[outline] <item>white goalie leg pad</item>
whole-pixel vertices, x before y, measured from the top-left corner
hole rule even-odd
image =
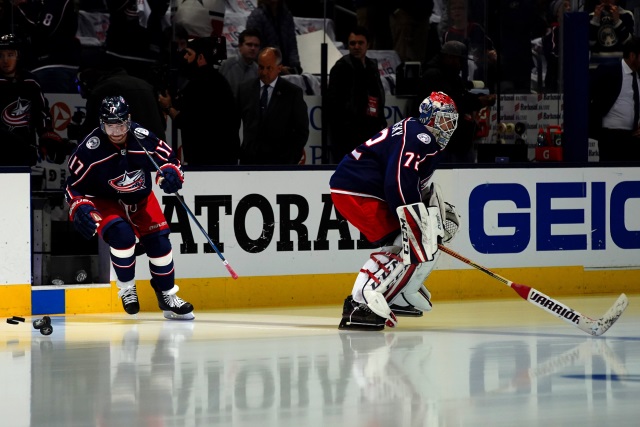
[[[391,311],[384,297],[384,293],[394,286],[402,276],[402,274],[406,268],[402,263],[399,254],[401,248],[398,246],[383,247],[381,252],[374,252],[370,255],[370,259],[365,263],[356,279],[352,293],[354,301],[366,304],[377,315],[387,319],[387,325],[393,327],[397,322],[395,316]]]
[[[396,304],[400,306],[412,306],[423,311],[432,311],[431,295],[430,292],[426,287],[424,283],[434,268],[439,255],[438,251],[433,261],[415,266],[415,269],[410,271],[411,276],[405,276],[400,282],[405,284],[402,288],[397,289],[395,293],[390,293],[386,296],[390,304]]]
[[[390,282],[388,278],[393,278],[398,276],[404,268],[398,253],[402,249],[398,246],[381,247],[381,251],[371,253],[369,259],[360,270],[355,282],[352,293],[353,297],[356,302],[364,303],[365,299],[363,293],[365,289],[376,290],[381,293],[387,290]]]
[[[444,235],[444,229],[440,209],[436,207],[426,207],[422,202],[409,205],[399,206],[396,210],[401,225],[402,245],[402,257],[403,263],[407,265],[424,263],[433,260],[435,255],[438,250],[438,237],[442,238]]]

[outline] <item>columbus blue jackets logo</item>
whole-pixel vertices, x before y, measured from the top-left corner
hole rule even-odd
[[[417,135],[417,139],[421,141],[421,142],[425,144],[429,144],[431,142],[431,138],[428,134],[424,133],[421,133]]]
[[[121,193],[131,193],[145,188],[145,176],[143,170],[138,170],[131,172],[126,172],[122,175],[116,178],[109,180],[109,185]]]
[[[17,100],[6,106],[2,113],[2,122],[6,124],[10,128],[29,126],[31,103],[29,100],[18,98]]]
[[[100,140],[99,138],[94,136],[95,137],[91,137],[86,143],[86,147],[89,149],[93,149],[97,148],[100,144]]]

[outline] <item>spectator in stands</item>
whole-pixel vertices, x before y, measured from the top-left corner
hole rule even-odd
[[[446,5],[445,0],[434,0],[433,10],[429,18],[429,32],[427,42],[427,49],[423,66],[439,53],[442,45],[442,36],[447,26],[448,20]]]
[[[601,0],[596,5],[594,11],[590,13],[589,38],[589,42],[591,53],[591,62],[595,66],[608,60],[617,64],[622,56],[623,44],[632,37],[635,27],[635,22],[633,13],[617,5],[617,0]]]
[[[449,26],[443,37],[443,42],[454,40],[462,42],[467,47],[468,57],[468,61],[463,61],[462,76],[463,80],[479,80],[485,83],[486,87],[494,88],[497,56],[497,53],[492,40],[487,36],[483,27],[479,24],[471,20],[468,11],[467,0],[449,0]]]
[[[554,0],[550,6],[551,25],[547,33],[542,39],[542,46],[543,52],[547,65],[547,69],[544,82],[545,92],[557,93],[560,89],[562,81],[559,74],[560,70],[560,58],[561,24],[565,12],[569,12],[571,8],[570,0]]]
[[[115,95],[124,97],[128,102],[132,119],[137,122],[142,123],[161,139],[166,140],[165,129],[166,125],[161,109],[158,105],[156,92],[152,85],[143,79],[129,75],[123,68],[116,68],[105,70],[94,68],[88,68],[80,72],[77,77],[78,89],[81,96],[86,99],[86,116],[81,128],[82,135],[86,135],[99,126],[99,112],[104,98]]]
[[[258,7],[252,11],[247,19],[246,28],[258,30],[261,35],[261,40],[262,46],[266,46],[277,47],[282,53],[282,74],[300,74],[302,71],[298,50],[295,25],[293,17],[285,4],[283,0],[258,0]]]
[[[183,0],[176,2],[177,8],[173,15],[172,19],[174,25],[178,25],[185,29],[189,38],[212,37],[218,37],[223,35],[223,28],[225,13],[225,0]]]
[[[161,106],[173,121],[174,126],[181,130],[182,144],[182,154],[186,165],[237,165],[239,154],[239,134],[240,118],[236,109],[232,90],[225,78],[214,68],[216,44],[212,38],[193,39],[188,42],[184,58],[187,65],[187,83],[177,94],[174,101],[169,94],[161,94],[158,99]]]
[[[433,8],[433,0],[390,0],[386,2],[391,11],[390,18],[390,25],[394,48],[403,62],[410,61],[417,61],[424,63],[427,50],[429,31],[429,21]]]
[[[378,69],[377,62],[367,57],[369,32],[363,27],[356,27],[350,33],[347,42],[349,53],[336,62],[330,71],[328,91],[329,138],[333,163],[339,163],[345,155],[387,126],[384,109],[385,105],[385,94]]]
[[[68,152],[67,147],[59,136],[53,130],[48,104],[34,75],[18,66],[21,44],[13,34],[0,36],[0,109],[3,113],[0,117],[0,142],[2,140],[3,154],[0,158],[0,166],[34,166],[38,160],[38,150],[37,145],[38,139],[42,148],[47,150],[47,154],[51,157],[60,154],[54,159],[57,163],[61,163]]]
[[[268,165],[299,164],[304,155],[304,149],[309,133],[309,122],[307,108],[301,88],[279,77],[282,66],[282,55],[278,48],[266,47],[258,54],[259,78],[252,82],[247,82],[240,87],[238,94],[238,104],[243,125],[243,139],[241,147],[241,165]]]
[[[485,107],[495,104],[496,98],[495,94],[487,95],[481,95],[472,93],[468,90],[467,85],[460,76],[463,61],[467,61],[467,53],[466,46],[458,41],[449,41],[444,43],[440,53],[428,65],[422,77],[422,82],[417,99],[423,99],[433,92],[443,92],[447,94],[454,100],[459,116],[458,125],[445,150],[445,156],[443,161],[455,163],[475,163],[475,152],[473,148],[473,142],[475,135],[475,124],[474,113]]]
[[[44,1],[23,0],[10,2],[14,7],[0,8],[0,28],[12,28],[13,33],[25,43],[21,53],[21,68],[31,71],[37,78],[44,93],[75,93],[75,80],[80,59],[80,43],[76,36],[78,25],[78,16],[73,3],[67,0],[50,0]]]
[[[138,14],[137,0],[106,0],[109,12],[109,25],[106,37],[106,56],[107,64],[111,67],[122,67],[131,75],[147,80],[150,74],[151,67],[159,62],[167,54],[164,50],[168,43],[162,30],[162,21],[169,5],[168,1],[149,2],[148,14],[143,15],[146,26],[141,25],[141,20]]]
[[[548,23],[541,14],[537,12],[537,2],[529,0],[511,0],[507,2],[499,2],[497,7],[492,11],[493,16],[489,16],[486,22],[493,25],[486,30],[491,39],[499,42],[498,68],[500,72],[500,79],[499,83],[501,93],[531,93],[532,81],[532,71],[535,66],[532,51],[532,40],[543,37],[548,27]]]
[[[248,81],[254,81],[258,76],[257,56],[260,49],[260,35],[258,31],[254,29],[246,29],[239,34],[238,56],[225,60],[222,64],[219,71],[228,81],[236,98],[238,94],[238,89],[241,84]]]
[[[591,136],[598,140],[599,158],[601,162],[620,161],[640,161],[640,131],[639,127],[640,113],[640,96],[638,88],[638,71],[640,71],[640,38],[633,37],[623,45],[623,58],[616,63],[606,62],[599,65],[595,71],[590,86],[590,116],[589,120]]]
[[[392,40],[387,6],[385,4],[386,0],[354,0],[354,5],[356,10],[357,20],[357,25],[366,28],[369,34],[370,41],[369,44],[371,49],[380,50],[393,50]]]

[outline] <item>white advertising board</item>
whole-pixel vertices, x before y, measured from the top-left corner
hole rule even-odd
[[[30,190],[30,175],[29,171],[20,173],[10,172],[8,168],[2,168],[0,174],[0,186],[3,190],[3,209],[0,209],[0,228],[2,237],[0,241],[0,285],[25,284],[31,284],[31,213]]]
[[[445,198],[456,206],[462,218],[460,231],[450,245],[454,250],[490,268],[561,266],[583,266],[587,269],[637,269],[640,265],[640,168],[573,168],[569,169],[480,169],[438,170],[434,177],[442,187]],[[260,171],[188,172],[182,193],[188,205],[239,275],[246,276],[346,273],[357,271],[370,251],[354,228],[338,221],[330,199],[329,186],[330,170],[293,170],[289,171]],[[178,277],[226,277],[227,273],[216,253],[204,253],[205,238],[195,224],[191,223],[173,196],[156,191],[173,230],[171,235]],[[465,269],[469,267],[443,254],[436,268],[443,270]],[[144,268],[138,268],[141,275],[147,274]]]

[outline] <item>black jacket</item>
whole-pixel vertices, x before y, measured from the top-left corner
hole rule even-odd
[[[258,79],[245,83],[239,87],[237,103],[243,125],[243,141],[241,145],[241,164],[259,164],[268,165],[297,164],[303,155],[303,151],[309,135],[309,121],[307,109],[301,88],[279,77],[277,81],[266,112],[262,113],[259,103],[260,93],[260,83]]]
[[[364,66],[348,54],[335,63],[330,72],[328,90],[329,137],[332,150],[333,160],[337,163],[347,154],[381,130],[387,127],[384,110],[385,106],[385,95],[376,61],[366,57]],[[369,106],[369,96],[377,98],[377,116],[368,115],[367,110]]]

